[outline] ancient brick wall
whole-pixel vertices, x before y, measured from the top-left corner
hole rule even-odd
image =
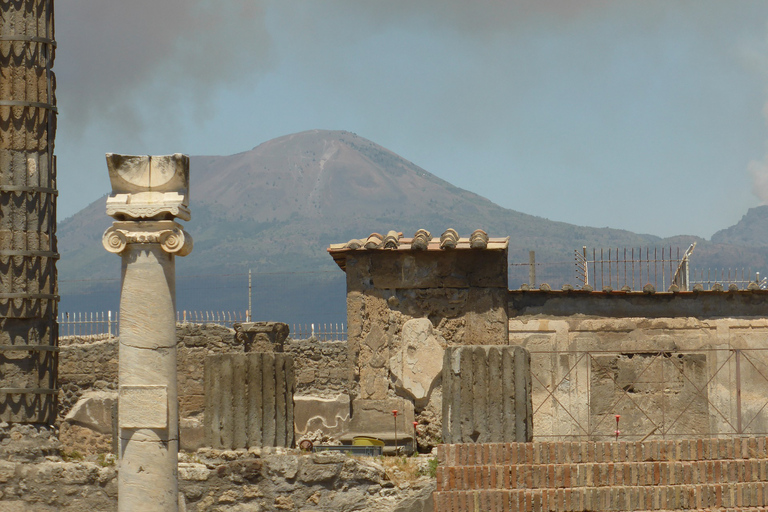
[[[763,510],[768,503],[768,451],[765,437],[751,438],[631,442],[568,442],[560,441],[528,443],[441,445],[438,449],[437,491],[434,496],[434,512],[509,512],[539,510],[563,511],[656,510]]]

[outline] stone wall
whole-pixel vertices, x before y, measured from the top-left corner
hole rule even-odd
[[[510,344],[523,346],[530,351],[533,389],[534,435],[536,440],[570,438],[604,440],[615,437],[617,414],[621,439],[641,439],[721,436],[765,434],[768,430],[765,391],[768,386],[768,319],[768,293],[763,291],[660,293],[511,291],[510,296]]]
[[[346,341],[320,341],[315,339],[303,340],[289,340],[287,351],[294,357],[294,366],[296,378],[296,396],[312,396],[329,398],[344,394],[349,394],[351,373],[351,368],[348,355],[348,345]]]
[[[296,380],[296,391],[294,397],[294,419],[297,438],[304,436],[319,430],[326,434],[337,438],[348,431],[351,412],[350,398],[351,370],[347,341],[321,341],[314,339],[308,340],[289,340],[287,351],[293,355]]]
[[[383,512],[426,512],[432,510],[431,494],[435,486],[434,478],[414,476],[409,479],[398,480],[396,474],[373,459],[354,459],[336,451],[307,455],[296,452],[259,452],[202,450],[192,457],[181,456],[178,471],[181,509],[188,512],[305,511],[329,512],[359,510]],[[117,485],[115,460],[109,456],[95,462],[75,461],[43,461],[35,464],[0,460],[0,510],[7,512],[105,512],[117,510]]]
[[[112,434],[108,429],[98,428],[91,422],[82,421],[82,415],[67,421],[63,421],[83,395],[100,403],[97,408],[87,411],[89,417],[95,415],[110,416],[103,408],[111,406],[104,400],[105,396],[116,396],[117,384],[117,338],[101,337],[84,338],[62,338],[59,375],[60,386],[58,423],[64,440],[70,448],[83,452],[109,450]],[[297,380],[296,397],[300,403],[297,412],[297,433],[303,434],[311,430],[321,429],[332,435],[344,433],[350,415],[349,388],[351,373],[348,357],[347,343],[341,341],[295,340],[287,339],[284,350],[294,357]],[[234,330],[212,324],[178,324],[177,329],[177,369],[182,445],[184,449],[196,449],[204,444],[203,416],[204,410],[204,375],[205,359],[209,354],[243,353],[242,340],[237,339]]]
[[[106,418],[111,416],[106,410],[116,398],[118,363],[118,343],[115,337],[92,337],[88,338],[63,338],[59,341],[61,346],[59,373],[60,392],[58,421],[60,436],[65,445],[84,453],[107,451],[112,441],[112,433],[107,428],[82,419],[82,414],[67,420],[67,416],[78,401],[85,396],[97,402],[85,416],[97,415]],[[204,364],[206,355],[238,351],[242,351],[235,338],[233,330],[217,325],[179,324],[177,328],[177,375],[182,448],[195,449],[203,444],[204,380]]]
[[[409,240],[393,230],[384,237],[374,232],[365,240],[351,240],[347,243],[332,245],[328,250],[347,277],[347,310],[349,357],[352,368],[350,394],[352,415],[348,431],[340,440],[349,442],[356,436],[368,436],[384,440],[388,449],[394,450],[399,438],[401,446],[412,446],[415,435],[419,450],[429,451],[440,439],[442,408],[441,372],[444,350],[450,346],[477,345],[506,345],[508,337],[507,296],[507,238],[491,239],[481,230],[477,230],[468,238],[460,238],[455,230],[449,229],[438,238],[421,229]],[[394,420],[395,410],[401,419],[413,418],[418,425],[408,419],[402,429]]]
[[[417,356],[421,362],[439,361],[433,372],[422,375],[413,400],[425,400],[435,377],[439,374],[442,351],[447,345],[478,345],[503,344],[507,338],[506,298],[507,294],[506,251],[471,251],[435,252],[352,251],[346,256],[348,333],[356,380],[353,394],[362,399],[381,400],[395,396],[397,390],[390,387],[390,367]],[[414,395],[412,386],[400,386],[401,393]]]
[[[117,337],[104,337],[82,338],[72,337],[60,339],[60,357],[59,380],[61,389],[59,397],[59,420],[63,419],[84,392],[94,390],[116,390],[118,376]],[[207,354],[243,351],[236,343],[233,330],[218,325],[178,324],[177,329],[177,347],[178,361],[177,366],[180,407],[180,415],[187,417],[202,413],[204,409],[204,361]]]

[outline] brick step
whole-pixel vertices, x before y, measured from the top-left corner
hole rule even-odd
[[[437,480],[438,490],[510,489],[561,488],[618,486],[648,486],[663,485],[768,482],[768,459],[732,459],[727,460],[683,462],[679,461],[616,463],[551,464],[533,464],[478,466],[438,467]]]
[[[583,441],[577,442],[560,441],[556,442],[466,444],[438,445],[438,458],[443,466],[488,465],[597,463],[622,462],[687,461],[729,459],[768,459],[768,444],[765,437],[750,438],[666,440],[602,442]]]
[[[547,511],[554,512],[617,511],[718,510],[736,508],[746,508],[763,511],[768,510],[768,483],[754,483],[657,486],[640,486],[589,487],[566,489],[487,490],[447,491],[437,491],[433,494],[435,510],[442,512],[520,512]]]

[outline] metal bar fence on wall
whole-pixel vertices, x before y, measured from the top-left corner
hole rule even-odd
[[[742,268],[718,268],[708,269],[698,268],[692,270],[691,285],[701,285],[703,290],[712,290],[717,284],[722,285],[725,290],[732,284],[736,285],[740,289],[745,289],[752,283],[756,283],[760,289],[764,289],[768,288],[768,278],[761,278],[759,272],[755,272],[750,269]]]
[[[509,285],[514,289],[524,284],[535,286],[539,283],[546,284],[555,289],[568,285],[578,288],[590,287],[594,290],[615,290],[638,291],[650,284],[658,291],[667,291],[674,283],[680,291],[688,290],[689,260],[696,244],[691,244],[686,251],[679,247],[629,247],[593,248],[589,249],[585,246],[574,251],[571,261],[539,261],[531,254],[528,262],[514,261],[509,263]]]
[[[642,289],[649,284],[659,291],[665,291],[674,284],[683,290],[686,286],[684,275],[680,270],[687,262],[691,249],[682,252],[680,247],[671,247],[619,248],[594,248],[590,251],[585,247],[574,251],[575,267],[575,280],[580,287],[589,286],[596,290],[621,290],[634,291]]]
[[[103,312],[60,312],[58,318],[60,337],[80,337],[89,338],[94,337],[117,336],[119,332],[118,311],[105,311]],[[247,311],[198,311],[183,310],[177,312],[176,318],[177,323],[198,324],[214,324],[232,328],[237,323],[244,323],[248,317]],[[347,340],[346,327],[345,323],[313,323],[309,324],[292,324],[290,338],[297,340],[314,338],[320,340],[336,340],[343,341]]]
[[[93,337],[116,336],[118,332],[118,313],[114,311],[100,312],[59,312],[57,320],[59,325],[59,337]]]
[[[292,324],[290,337],[295,340],[316,339],[320,341],[347,341],[346,325],[343,323],[313,323],[309,324]]]

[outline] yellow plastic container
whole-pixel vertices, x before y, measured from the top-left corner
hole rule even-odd
[[[353,438],[352,445],[355,446],[383,446],[385,445],[384,441],[376,438],[359,436]]]

